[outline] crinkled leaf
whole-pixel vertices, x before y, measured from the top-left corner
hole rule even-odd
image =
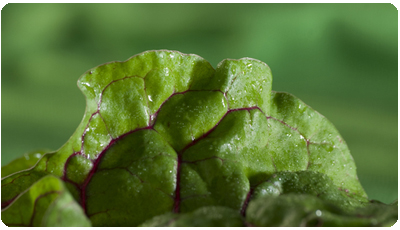
[[[78,85],[85,96],[87,105],[83,120],[67,143],[54,153],[45,154],[33,168],[10,175],[2,179],[2,207],[6,207],[20,194],[42,177],[51,174],[60,178],[95,226],[136,226],[151,218],[168,212],[181,213],[191,213],[205,206],[222,206],[245,214],[247,205],[258,185],[265,183],[277,172],[298,172],[302,171],[321,173],[324,177],[310,178],[314,183],[329,178],[331,182],[327,189],[336,190],[334,197],[348,196],[355,201],[350,204],[342,203],[340,207],[355,207],[367,202],[367,196],[357,178],[355,165],[345,142],[333,125],[324,117],[290,94],[271,91],[272,77],[269,67],[263,62],[249,58],[235,60],[225,59],[214,69],[207,61],[196,55],[188,55],[173,51],[147,51],[122,62],[112,62],[91,69],[79,79]]]
[[[42,178],[35,183],[26,191],[22,193],[6,208],[2,212],[2,221],[8,226],[33,226],[37,227],[42,226],[91,226],[90,222],[84,213],[81,207],[79,206],[65,187],[63,181],[56,177],[50,175]]]

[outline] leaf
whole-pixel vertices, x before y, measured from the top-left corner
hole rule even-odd
[[[397,220],[397,203],[388,206],[379,202],[360,202],[346,193],[337,189],[330,178],[323,174],[310,171],[301,171],[299,172],[280,172],[274,175],[268,180],[256,186],[251,191],[251,200],[245,214],[245,219],[236,211],[231,208],[210,206],[200,208],[192,212],[186,213],[168,213],[151,218],[139,226],[147,227],[158,227],[211,226],[278,226],[280,227],[301,226],[392,226]]]
[[[20,194],[18,198],[6,208],[2,210],[2,221],[8,226],[61,226],[91,226],[90,222],[86,217],[80,206],[74,200],[59,178],[50,175],[45,177],[44,177],[34,184],[26,191]]]
[[[362,202],[335,188],[330,178],[323,174],[309,171],[304,171],[300,172],[281,172],[272,176],[271,179],[259,185],[253,190],[252,199],[249,204],[246,213],[246,219],[247,223],[253,226],[355,226],[384,226],[388,223],[394,224],[397,220],[397,205],[393,205],[389,206],[381,203]]]
[[[188,226],[195,227],[244,227],[243,217],[236,211],[232,209],[226,207],[210,206],[200,208],[192,212],[179,214],[175,213],[167,213],[163,215],[157,216],[151,219],[140,225],[142,227],[184,227]]]
[[[33,151],[25,154],[21,157],[14,160],[8,164],[4,166],[2,166],[1,171],[1,177],[5,177],[16,172],[23,170],[28,169],[35,165],[44,153],[48,152],[44,150],[39,150],[41,151]]]
[[[37,181],[50,174],[62,179],[70,192],[94,226],[136,226],[156,216],[165,215],[160,221],[173,217],[178,213],[193,213],[180,217],[183,221],[212,207],[224,207],[245,215],[247,207],[258,187],[272,180],[272,176],[282,172],[305,172],[310,183],[317,184],[330,180],[327,190],[334,190],[331,200],[337,202],[340,208],[351,210],[369,203],[367,196],[357,178],[355,164],[345,142],[333,125],[324,117],[290,94],[271,91],[272,77],[269,67],[263,62],[249,58],[223,60],[214,70],[207,61],[196,55],[189,55],[174,51],[161,50],[144,52],[123,62],[111,62],[91,69],[79,78],[78,85],[86,98],[86,109],[82,122],[66,144],[55,152],[44,154],[33,168],[12,174],[2,179],[2,207],[10,206],[17,197]],[[204,226],[215,222],[204,215]]]

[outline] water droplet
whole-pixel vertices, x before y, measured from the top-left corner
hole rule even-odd
[[[316,214],[317,216],[321,216],[322,214],[323,213],[319,210],[316,210]]]

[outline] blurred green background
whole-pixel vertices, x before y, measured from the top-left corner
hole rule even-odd
[[[345,139],[356,162],[359,178],[370,198],[389,203],[398,198],[398,71],[397,67],[398,15],[397,10],[392,4],[7,4],[1,12],[1,165],[5,165],[15,158],[28,151],[44,148],[56,149],[66,142],[81,121],[85,108],[85,99],[76,86],[77,78],[90,68],[109,61],[122,61],[140,52],[155,49],[168,49],[197,54],[209,61],[215,67],[222,59],[252,57],[267,63],[271,67],[274,77],[273,90],[291,92],[332,121]]]

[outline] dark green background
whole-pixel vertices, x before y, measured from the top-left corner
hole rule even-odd
[[[390,203],[398,197],[398,113],[397,43],[398,37],[397,9],[391,4],[78,4],[8,4],[1,11],[2,52],[1,87],[1,165],[5,164],[28,151],[43,148],[57,149],[66,142],[80,122],[85,109],[85,99],[76,86],[77,78],[90,68],[106,62],[117,60],[123,61],[140,52],[155,49],[169,49],[198,54],[208,60],[214,67],[224,58],[252,57],[267,63],[271,67],[274,77],[273,90],[293,93],[333,122],[347,142],[357,165],[359,178],[371,199],[377,199]]]

